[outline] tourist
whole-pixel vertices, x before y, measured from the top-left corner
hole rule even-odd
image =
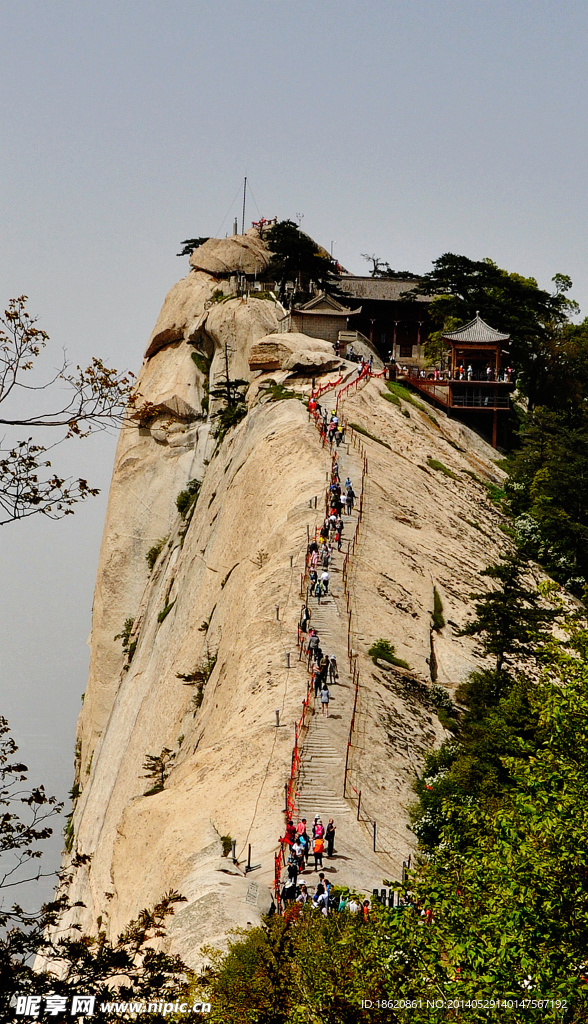
[[[348,902],[347,906],[347,910],[352,914],[358,914],[360,910],[360,904],[356,901],[355,897],[351,897],[353,898]]]
[[[347,490],[350,488],[352,488],[352,483],[349,476],[348,476],[345,481],[345,489]]]
[[[362,904],[361,911],[362,916],[362,920],[367,923],[369,917],[370,907],[369,899],[365,899]]]
[[[347,488],[346,501],[346,510],[348,515],[351,515],[354,505],[355,492],[352,487]]]
[[[325,836],[327,848],[327,855],[329,858],[333,856],[335,832],[336,828],[334,824],[333,818],[330,818],[326,828]]]
[[[323,686],[326,685],[326,680],[328,669],[328,658],[323,657],[319,666],[315,673],[314,680],[314,698],[318,697]]]
[[[321,602],[321,597],[323,594],[323,587],[322,583],[320,579],[318,579],[315,585],[315,595],[317,598],[318,605],[320,606]]]
[[[471,364],[469,364],[467,368],[467,380],[470,381],[472,380],[473,372],[473,368]]]
[[[320,692],[320,697],[322,708],[322,712],[323,716],[329,717],[329,709],[330,693],[326,682]]]
[[[290,819],[287,823],[284,839],[279,841],[285,841],[290,847],[296,838],[297,832],[292,820]]]
[[[301,615],[300,626],[301,630],[306,633],[307,631],[308,624],[310,620],[310,613],[308,608],[305,604]]]
[[[280,896],[281,901],[284,909],[286,908],[288,902],[293,901],[296,897],[296,885],[288,881],[288,883],[283,886]]]
[[[338,675],[336,656],[332,653],[329,657],[329,673],[328,671],[329,682],[333,684],[337,681]]]
[[[296,902],[303,905],[307,903],[309,899],[309,896],[307,891],[307,887],[304,883],[300,887],[300,893],[297,898]]]
[[[328,590],[329,586],[330,576],[328,569],[325,568],[322,573],[320,579],[325,595],[328,595]]]
[[[323,866],[323,859],[324,841],[322,835],[317,835],[313,841],[314,865],[314,870],[318,870],[318,868]]]

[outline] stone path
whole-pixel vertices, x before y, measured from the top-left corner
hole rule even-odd
[[[343,797],[345,760],[354,695],[347,656],[347,618],[342,576],[342,566],[347,545],[344,540],[342,553],[334,552],[328,596],[322,598],[319,605],[316,597],[310,597],[311,627],[317,629],[323,654],[336,655],[339,675],[337,684],[329,684],[331,699],[328,718],[322,714],[320,699],[316,699],[307,734],[303,741],[297,803],[300,818],[306,817],[309,834],[315,814],[320,814],[324,827],[332,816],[336,828],[335,855],[331,860],[324,854],[324,869],[333,882],[370,894],[373,887],[381,887],[383,878],[392,875],[392,865],[386,855],[374,853],[370,835],[366,826],[358,822],[355,807]],[[354,452],[347,453],[343,445],[339,451],[339,469],[342,484],[349,474],[357,494],[361,479],[361,460]],[[355,527],[356,513],[344,517],[344,539],[352,537]],[[300,878],[312,886],[314,872],[308,867]]]

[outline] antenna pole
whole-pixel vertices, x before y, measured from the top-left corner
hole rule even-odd
[[[242,216],[242,234],[244,234],[245,215],[246,197],[246,192],[247,176],[245,176],[244,179],[243,197]]]

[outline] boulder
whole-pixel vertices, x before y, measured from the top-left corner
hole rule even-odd
[[[249,352],[249,366],[251,370],[276,370],[329,372],[340,365],[341,361],[330,343],[301,333],[293,332],[268,335],[251,345]]]
[[[196,270],[203,271],[214,276],[226,276],[240,272],[248,275],[259,274],[266,269],[269,262],[270,254],[265,244],[261,239],[257,230],[253,228],[242,235],[235,235],[220,239],[211,238],[193,251],[189,264]]]

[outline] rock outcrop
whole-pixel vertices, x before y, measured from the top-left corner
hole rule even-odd
[[[74,870],[69,896],[86,904],[74,912],[84,930],[95,930],[97,917],[110,935],[171,888],[187,897],[174,918],[168,942],[191,964],[197,961],[201,944],[222,942],[229,928],[257,921],[269,905],[277,837],[283,832],[284,787],[291,766],[293,730],[307,686],[306,665],[298,660],[296,640],[307,537],[320,516],[330,459],[301,401],[259,402],[252,387],[248,415],[219,443],[214,436],[216,407],[207,394],[229,358],[230,375],[259,383],[276,367],[293,386],[340,363],[317,339],[277,334],[277,307],[268,300],[229,298],[213,301],[219,264],[235,267],[235,246],[257,259],[254,237],[249,235],[198,248],[190,274],[171,289],[150,339],[138,386],[140,397],[120,436],[99,563],[93,611],[90,675],[78,729],[76,772],[81,791],[73,817],[73,850],[91,858]],[[443,733],[425,693],[433,675],[450,690],[479,662],[474,644],[455,635],[466,618],[468,594],[484,585],[479,573],[505,545],[499,517],[479,480],[500,480],[492,450],[460,424],[384,400],[382,382],[374,380],[345,402],[344,415],[361,426],[369,461],[363,531],[351,569],[356,647],[361,665],[361,732],[352,770],[363,780],[364,796],[389,829],[386,849],[362,876],[358,865],[339,864],[338,880],[370,888],[398,871],[412,841],[406,827],[411,781],[426,751]],[[390,638],[411,669],[392,673],[373,664],[366,651],[378,637]],[[167,748],[173,755],[163,790],[150,794],[143,762]],[[177,495],[193,480],[201,482],[197,500],[183,519],[176,506]],[[447,627],[433,636],[430,622],[434,587],[441,593]],[[336,747],[347,741],[344,697],[331,740]],[[133,619],[127,658],[115,638],[127,618]],[[237,863],[222,855],[220,836],[235,838]],[[341,447],[340,460],[355,472],[352,453]],[[153,546],[160,549],[151,571],[145,557]],[[255,873],[243,871],[250,844]],[[431,468],[431,459],[444,463],[450,475]],[[335,599],[341,582],[333,572]]]

